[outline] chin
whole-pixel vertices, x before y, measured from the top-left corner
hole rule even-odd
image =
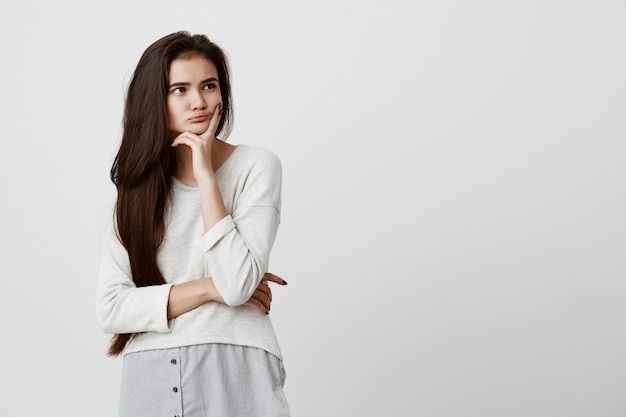
[[[195,126],[191,126],[188,131],[197,135],[201,135],[202,134],[208,129],[208,124],[207,126],[201,125],[193,125]]]

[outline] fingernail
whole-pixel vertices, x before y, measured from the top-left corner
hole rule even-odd
[[[287,285],[287,281],[283,279],[282,278],[283,284],[283,285]]]

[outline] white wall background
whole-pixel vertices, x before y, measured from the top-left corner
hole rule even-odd
[[[123,92],[141,52],[155,39],[180,29],[207,34],[229,52],[233,71],[236,123],[230,141],[273,149],[285,165],[283,218],[270,269],[290,281],[288,287],[276,290],[272,316],[283,348],[288,375],[286,390],[294,417],[341,416],[586,416],[626,416],[626,76],[626,3],[620,0],[422,1],[180,1],[87,2],[75,0],[29,2],[6,1],[0,7],[0,177],[2,182],[0,328],[1,409],[6,416],[116,416],[121,361],[104,357],[109,338],[96,327],[94,299],[101,231],[115,194],[107,174],[120,137]]]

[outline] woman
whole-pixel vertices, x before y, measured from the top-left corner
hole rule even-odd
[[[97,313],[105,332],[115,334],[108,355],[123,355],[120,416],[289,416],[289,410],[282,390],[285,376],[280,349],[269,316],[272,297],[269,282],[285,285],[284,280],[267,272],[270,253],[280,220],[281,188],[281,164],[272,152],[244,145],[233,146],[219,139],[227,137],[233,121],[228,64],[224,52],[204,36],[178,32],[159,39],[144,51],[128,87],[125,105],[122,140],[110,173],[118,192],[115,214],[105,234],[97,292]]]

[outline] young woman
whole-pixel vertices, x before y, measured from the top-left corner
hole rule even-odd
[[[274,153],[246,145],[233,146],[224,142],[233,122],[228,63],[223,51],[204,36],[178,32],[159,39],[144,51],[128,88],[124,111],[122,140],[110,173],[118,192],[115,213],[105,233],[97,291],[98,316],[104,331],[115,334],[108,355],[123,355],[120,416],[158,416],[181,417],[210,416],[289,416],[289,410],[283,391],[285,376],[280,349],[268,314],[273,296],[268,283],[287,284],[283,279],[267,272],[270,254],[280,220],[281,192],[281,163]]]

